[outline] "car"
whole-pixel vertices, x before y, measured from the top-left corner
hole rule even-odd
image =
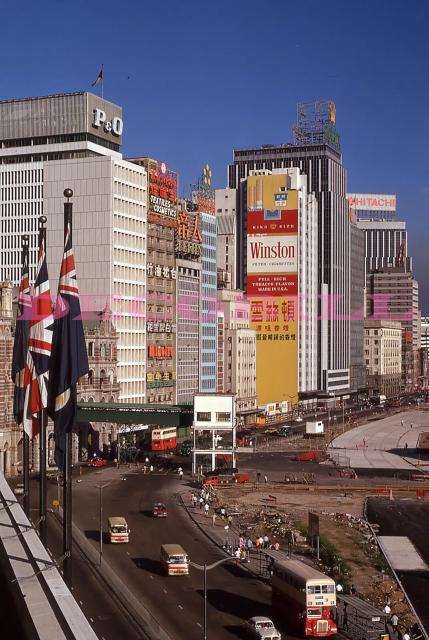
[[[191,454],[192,448],[192,443],[189,441],[185,441],[180,445],[179,454],[182,456],[188,456]]]
[[[160,502],[154,504],[152,509],[152,513],[154,517],[167,517],[167,509],[165,504]]]
[[[304,419],[300,416],[297,416],[295,419],[296,422],[302,422],[303,420]]]
[[[274,427],[270,427],[264,430],[265,435],[266,434],[269,435],[277,434],[278,430],[278,429]]]
[[[24,485],[22,484],[17,484],[15,488],[14,489],[14,494],[18,496],[25,494],[24,493]]]
[[[280,428],[278,432],[278,435],[282,437],[286,437],[290,435],[291,435],[292,432],[290,427],[286,426],[281,428]]]
[[[249,619],[245,624],[245,629],[249,638],[260,640],[281,640],[281,634],[275,627],[272,621],[268,618],[264,616],[256,616]]]
[[[87,462],[87,466],[92,467],[100,467],[107,466],[109,462],[105,459],[96,457],[91,459]]]

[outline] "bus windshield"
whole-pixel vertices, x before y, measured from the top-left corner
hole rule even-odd
[[[307,588],[307,592],[309,595],[318,594],[331,594],[335,592],[335,590],[334,585],[330,584],[328,585],[308,585]]]

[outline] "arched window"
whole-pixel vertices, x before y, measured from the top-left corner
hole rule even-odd
[[[89,384],[92,384],[93,382],[94,376],[94,372],[91,368],[88,373],[88,380]]]

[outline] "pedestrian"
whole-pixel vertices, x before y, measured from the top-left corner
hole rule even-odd
[[[266,534],[263,539],[263,545],[265,549],[268,549],[269,545],[269,538]]]
[[[264,543],[264,539],[261,535],[259,538],[259,545],[260,549],[263,549]]]
[[[264,475],[264,481],[266,485],[268,483],[268,479],[267,475]]]
[[[214,527],[215,525],[217,516],[215,512],[212,515],[212,526]]]
[[[396,631],[398,626],[399,619],[397,615],[394,613],[391,617],[390,621],[394,631]]]
[[[202,509],[203,507],[204,501],[202,497],[200,497],[199,500],[199,508]]]
[[[405,445],[405,449],[408,449],[408,444],[406,441]]]
[[[411,640],[411,637],[407,630],[406,630],[402,637],[402,640]]]
[[[181,468],[179,471],[179,479],[182,480],[183,476],[183,471]]]
[[[244,539],[242,535],[241,535],[239,539],[239,546],[241,549],[244,545]]]
[[[146,455],[145,462],[146,466],[150,465],[149,464],[149,459]]]
[[[386,615],[389,615],[391,612],[391,608],[389,604],[390,603],[386,604],[383,610]]]
[[[205,515],[206,516],[208,516],[209,511],[209,507],[208,503],[205,503],[204,507]]]
[[[258,483],[260,482],[261,474],[258,470],[257,475],[257,483]]]
[[[253,546],[253,542],[251,537],[248,537],[247,542],[247,546],[249,553],[250,551],[251,550]]]
[[[197,505],[198,499],[196,495],[194,493],[193,496],[193,506],[196,507]]]
[[[222,520],[224,520],[225,519],[226,511],[224,507],[221,507],[220,511]]]
[[[118,463],[117,458],[114,458],[114,462],[115,468],[118,468]]]
[[[402,418],[401,422],[401,426],[404,427],[404,421]]]
[[[347,603],[344,604],[343,623],[343,628],[344,630],[348,630],[348,616]]]
[[[276,541],[274,545],[274,550],[278,551],[280,549],[280,545],[278,541]]]
[[[228,518],[228,524],[230,528],[232,525],[232,515],[229,515]]]
[[[154,470],[154,468],[152,464],[150,466],[150,474],[152,474]]]
[[[241,556],[241,551],[239,547],[238,547],[235,552],[234,554],[237,561],[238,562],[240,562]]]
[[[352,595],[356,595],[356,589],[353,583],[352,583],[350,587],[350,594]]]
[[[260,540],[259,536],[257,536],[255,541],[255,545],[258,550],[260,547]]]
[[[410,427],[411,430],[413,428],[413,424],[411,422]]]

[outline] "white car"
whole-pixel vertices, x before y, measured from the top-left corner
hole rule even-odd
[[[244,624],[249,638],[260,640],[281,640],[281,635],[279,631],[277,631],[273,623],[269,618],[262,616],[256,616],[251,618]]]

